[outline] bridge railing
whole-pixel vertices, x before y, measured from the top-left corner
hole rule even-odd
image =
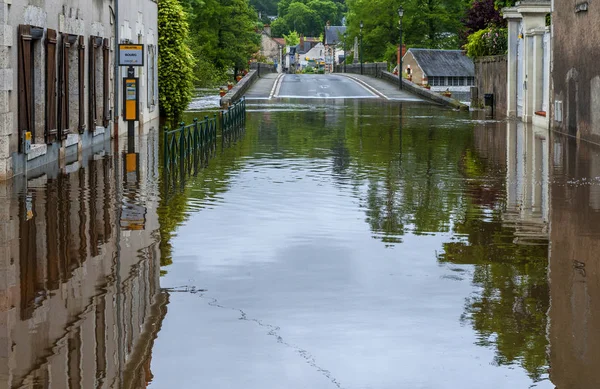
[[[204,121],[198,121],[198,119],[194,119],[192,124],[186,125],[182,122],[179,128],[171,130],[165,127],[163,138],[163,166],[166,171],[171,171],[177,166],[185,170],[196,169],[203,163],[207,161],[210,155],[215,149],[217,137],[217,119],[216,115],[212,118],[205,116]]]
[[[246,116],[246,101],[244,97],[226,110],[220,111],[222,139],[223,144],[237,140],[241,134],[245,126]]]

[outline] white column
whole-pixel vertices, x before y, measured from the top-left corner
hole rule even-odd
[[[543,51],[543,39],[545,28],[541,29],[537,29],[532,32],[533,46],[533,75],[530,80],[531,82],[531,86],[533,105],[532,107],[534,115],[536,111],[542,110],[544,78],[543,69],[544,52]]]
[[[504,17],[508,22],[508,49],[507,62],[508,66],[507,73],[507,111],[506,113],[508,117],[515,117],[517,110],[517,88],[521,86],[517,86],[517,46],[521,15],[513,8],[503,8]]]

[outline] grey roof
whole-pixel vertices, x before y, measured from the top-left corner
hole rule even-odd
[[[463,51],[459,50],[420,49],[411,48],[407,51],[412,53],[416,61],[428,77],[435,76],[474,76],[474,64],[471,58],[467,57]]]
[[[343,40],[343,36],[346,31],[346,26],[330,26],[325,28],[325,32],[324,43],[326,45],[335,45]]]

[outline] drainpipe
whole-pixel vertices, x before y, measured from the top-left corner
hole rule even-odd
[[[119,0],[114,0],[115,4],[115,8],[114,12],[115,16],[115,44],[114,71],[114,113],[113,117],[114,123],[114,136],[116,140],[118,137],[118,133],[120,113],[119,108],[119,65],[118,61],[119,55],[119,41],[120,43],[119,34]]]

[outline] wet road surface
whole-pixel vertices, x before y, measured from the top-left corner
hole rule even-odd
[[[595,147],[510,122],[487,121],[425,104],[399,104],[371,98],[362,100],[298,99],[250,103],[245,134],[240,140],[219,150],[206,168],[173,189],[161,174],[157,130],[136,141],[140,159],[137,172],[124,174],[125,154],[108,143],[89,151],[83,159],[0,186],[0,388],[42,387],[57,388],[226,388],[459,388],[591,388],[600,386],[596,364],[600,347],[595,313],[600,302],[597,250],[600,244],[600,152]]]

